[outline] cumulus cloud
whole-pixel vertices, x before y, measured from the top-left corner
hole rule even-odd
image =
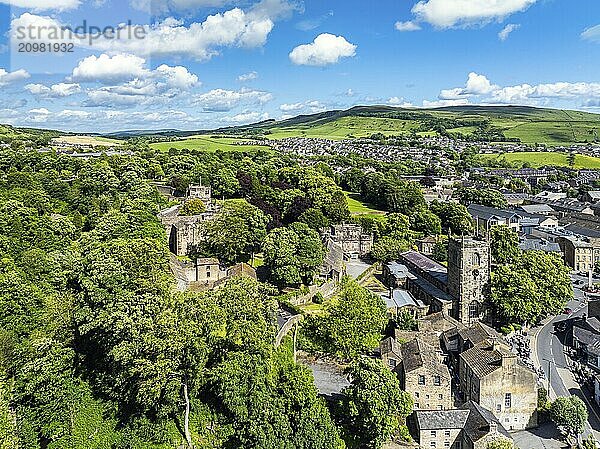
[[[413,21],[407,21],[403,22],[398,20],[395,24],[395,29],[399,31],[404,32],[416,31],[421,30],[421,26],[417,23]]]
[[[234,47],[243,48],[256,48],[264,45],[276,21],[295,9],[294,4],[283,0],[263,0],[247,10],[236,8],[209,16],[202,22],[193,22],[186,26],[182,21],[169,17],[158,23],[140,25],[136,24],[122,26],[119,33],[111,39],[101,36],[90,42],[83,36],[78,37],[68,33],[59,40],[54,37],[53,42],[68,42],[80,47],[111,53],[127,53],[142,57],[171,57],[176,56],[187,57],[202,61],[210,59],[219,54],[222,48]],[[23,39],[16,38],[19,29],[27,29],[31,26],[42,34],[42,38],[46,37],[50,30],[61,29],[62,25],[57,19],[25,13],[11,21],[11,31],[12,41],[27,42]],[[143,31],[144,39],[134,37]]]
[[[5,4],[16,7],[32,10],[36,12],[49,10],[60,11],[72,10],[77,8],[80,4],[80,0],[0,0],[0,4]]]
[[[268,92],[243,88],[239,91],[220,89],[215,89],[205,93],[196,96],[192,103],[201,107],[204,111],[211,112],[226,112],[242,105],[262,105],[272,100],[273,96]]]
[[[340,59],[355,56],[357,46],[348,42],[343,36],[337,36],[327,33],[318,35],[313,42],[309,44],[300,45],[293,49],[289,56],[290,60],[297,65],[324,66],[338,63]]]
[[[437,101],[425,101],[423,106],[432,107],[469,104],[476,102],[486,104],[541,105],[551,105],[559,101],[577,102],[582,107],[592,107],[596,102],[600,102],[600,83],[579,82],[575,83],[565,82],[545,83],[533,85],[527,83],[502,87],[491,83],[486,76],[471,72],[464,87],[441,90]]]
[[[406,99],[400,97],[394,96],[389,98],[386,102],[387,104],[391,106],[395,106],[405,108],[410,108],[415,106],[410,102],[404,100]]]
[[[11,72],[9,72],[4,69],[0,68],[0,87],[19,81],[30,78],[30,74],[25,70],[21,69]]]
[[[490,82],[486,76],[471,72],[468,77],[465,87],[448,89],[442,90],[439,96],[439,100],[457,100],[471,96],[485,95],[491,93],[499,87]]]
[[[49,86],[41,84],[29,84],[25,86],[25,89],[34,95],[44,98],[57,98],[70,96],[79,93],[81,90],[81,86],[77,83],[60,83]]]
[[[231,116],[224,117],[220,120],[225,123],[240,124],[248,124],[268,120],[270,117],[268,113],[252,112],[242,112],[242,113]]]
[[[597,42],[600,42],[600,25],[596,25],[596,26],[588,28],[581,33],[581,37],[586,40]]]
[[[507,24],[498,34],[498,38],[502,41],[506,41],[510,34],[520,28],[520,24]]]
[[[119,54],[111,56],[107,54],[102,54],[98,56],[92,55],[81,60],[73,70],[71,79],[75,81],[88,82],[96,81],[101,82],[111,82],[128,80],[141,77],[145,77],[151,72],[145,67],[146,59],[130,54]]]
[[[493,21],[500,21],[509,16],[515,13],[523,11],[535,4],[537,0],[421,0],[416,3],[411,10],[415,17],[414,22],[423,22],[428,23],[438,28],[443,28],[464,27],[476,25],[483,25]]]
[[[251,71],[251,72],[239,75],[238,77],[238,81],[243,82],[245,82],[255,80],[258,78],[258,73],[255,71]]]
[[[309,100],[309,101],[294,103],[288,103],[280,105],[279,109],[283,112],[290,113],[296,113],[305,112],[314,113],[323,112],[327,110],[327,106],[321,102],[316,100]]]

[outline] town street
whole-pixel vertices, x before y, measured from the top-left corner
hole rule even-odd
[[[570,372],[562,343],[554,332],[554,324],[570,317],[579,317],[587,313],[587,307],[585,293],[575,283],[582,280],[588,282],[586,278],[573,274],[574,288],[574,300],[567,305],[573,311],[571,315],[561,314],[545,324],[539,331],[535,340],[536,348],[531,348],[536,352],[539,363],[544,371],[546,389],[550,380],[549,394],[551,399],[561,396],[577,395],[584,401],[588,409],[589,418],[585,433],[586,437],[592,430],[597,440],[600,435],[600,418],[596,409],[591,403],[592,399],[584,395]]]

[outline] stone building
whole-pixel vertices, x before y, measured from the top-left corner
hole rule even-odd
[[[396,369],[402,389],[410,393],[414,397],[414,410],[443,410],[452,408],[453,404],[451,389],[451,378],[447,366],[442,363],[435,347],[429,345],[420,339],[417,338],[400,346],[399,350],[401,358],[399,365]]]
[[[210,186],[194,185],[190,185],[187,190],[186,195],[186,199],[200,199],[204,204],[207,210],[211,208],[212,204],[212,192]]]
[[[223,267],[217,258],[199,258],[194,261],[183,261],[172,255],[170,261],[170,267],[176,279],[179,290],[191,290],[198,291],[217,288],[230,279],[241,276],[251,277],[256,279],[256,271],[249,264],[242,263],[229,267]]]
[[[486,339],[460,354],[459,378],[460,382],[460,388],[465,400],[474,402],[491,411],[507,430],[521,430],[537,426],[537,374],[519,361],[517,356],[511,352],[509,347],[498,339]]]
[[[448,292],[453,298],[453,316],[459,321],[465,324],[471,324],[482,319],[485,314],[485,305],[490,281],[491,261],[490,247],[488,241],[470,237],[450,238],[448,245]]]
[[[499,439],[513,440],[510,435],[494,415],[488,410],[473,402],[467,402],[458,409],[439,411],[415,411],[416,440],[421,448],[446,449],[486,449],[490,442]]]
[[[354,260],[366,256],[371,252],[373,244],[373,234],[364,232],[361,226],[356,224],[344,223],[345,224],[333,225],[324,229],[322,233],[325,242],[330,239],[334,242],[340,244],[342,248],[345,260]]]
[[[587,272],[594,269],[596,262],[600,261],[600,244],[594,244],[586,239],[574,236],[566,236],[558,238],[558,242],[564,255],[564,259],[566,264],[576,271],[583,272]]]

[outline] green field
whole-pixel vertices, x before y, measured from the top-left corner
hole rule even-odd
[[[526,163],[535,168],[548,165],[552,166],[565,167],[569,166],[566,153],[550,152],[524,152],[520,153],[507,153],[499,155],[480,155],[480,157],[491,160],[496,159],[505,160],[509,162],[515,162]],[[575,160],[573,168],[580,169],[584,168],[589,169],[596,169],[600,168],[600,158],[576,154]]]
[[[243,139],[227,138],[218,138],[207,136],[193,136],[189,138],[173,141],[153,143],[149,146],[163,151],[167,151],[171,148],[182,149],[196,149],[209,152],[213,152],[219,150],[226,152],[239,151],[256,151],[260,149],[265,150],[269,150],[268,147],[252,145],[234,145],[236,141],[243,141]]]
[[[365,203],[361,201],[358,193],[344,192],[347,198],[349,209],[352,215],[382,215],[386,212],[379,210],[370,207]]]
[[[435,109],[414,109],[410,110],[377,106],[371,107],[358,107],[345,111],[335,111],[293,118],[284,121],[245,127],[244,129],[253,129],[260,128],[267,131],[267,137],[274,139],[293,137],[324,138],[335,140],[340,139],[364,137],[377,133],[388,135],[407,135],[438,119],[455,120],[457,125],[447,129],[450,134],[470,136],[477,130],[472,121],[487,121],[490,128],[500,129],[507,138],[517,138],[522,142],[528,144],[540,143],[550,145],[558,145],[599,141],[600,137],[600,115],[584,112],[524,107],[455,107]],[[418,135],[435,135],[434,131],[417,132]]]

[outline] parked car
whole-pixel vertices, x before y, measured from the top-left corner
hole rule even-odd
[[[571,313],[573,312],[571,308],[567,307],[563,310],[563,314],[569,315],[573,314]]]

